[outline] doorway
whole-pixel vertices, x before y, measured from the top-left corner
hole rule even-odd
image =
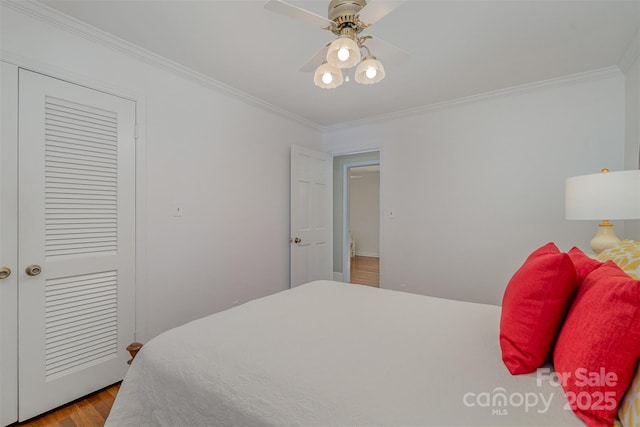
[[[348,186],[345,192],[347,199],[345,206],[347,211],[346,216],[347,220],[344,229],[349,231],[349,282],[371,286],[379,287],[380,197],[380,164],[359,165],[347,168],[347,177],[346,182]]]
[[[352,282],[351,271],[352,261],[356,261],[356,256],[367,256],[374,259],[379,266],[381,258],[381,250],[379,242],[373,245],[374,249],[367,242],[371,241],[368,235],[350,233],[350,219],[349,198],[352,187],[351,183],[357,181],[356,188],[365,183],[366,178],[349,178],[350,168],[366,167],[377,168],[377,186],[376,197],[378,205],[380,198],[380,154],[378,150],[334,156],[333,161],[334,172],[333,187],[333,197],[334,219],[333,223],[334,237],[333,241],[334,251],[334,281]],[[379,222],[380,211],[379,207],[365,209],[365,213],[374,218],[377,225],[373,226],[376,231],[374,238],[379,240],[380,223]],[[376,278],[375,282],[379,284],[379,267],[377,267],[375,272]],[[359,245],[358,241],[364,238],[365,246]],[[356,171],[353,176],[365,176]],[[353,257],[351,250],[354,246]],[[367,172],[364,168],[361,172]],[[369,172],[374,172],[373,168]]]

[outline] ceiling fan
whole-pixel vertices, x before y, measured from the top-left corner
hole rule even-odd
[[[315,69],[314,83],[321,88],[330,89],[340,86],[344,81],[349,81],[349,75],[343,75],[343,69],[347,70],[357,65],[354,77],[357,83],[372,84],[381,81],[386,75],[381,62],[371,54],[372,50],[389,62],[401,62],[408,58],[408,53],[374,36],[360,34],[365,30],[397,8],[404,0],[331,0],[328,7],[328,19],[282,0],[268,0],[264,7],[268,10],[297,19],[333,33],[338,37],[318,51],[307,63],[302,66],[301,71],[311,71]],[[368,54],[362,58],[361,53],[363,48]]]

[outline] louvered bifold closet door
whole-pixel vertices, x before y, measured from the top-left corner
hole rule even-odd
[[[121,380],[126,370],[126,346],[134,339],[135,249],[135,102],[28,71],[19,70],[19,260],[21,270],[19,280],[19,416],[21,421]],[[40,265],[41,274],[29,276],[25,269],[30,265]]]

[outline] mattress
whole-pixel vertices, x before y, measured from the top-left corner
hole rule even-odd
[[[502,363],[498,337],[500,307],[431,297],[328,281],[318,281],[268,296],[192,322],[162,334],[145,344],[126,375],[107,422],[107,426],[492,426],[577,426],[584,425],[566,406],[566,400],[549,367],[532,374],[512,377]]]

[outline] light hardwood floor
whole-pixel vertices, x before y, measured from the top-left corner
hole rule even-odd
[[[359,256],[355,256],[351,263],[350,278],[351,283],[361,284],[375,287],[379,287],[379,258]]]
[[[117,393],[120,387],[120,382],[52,411],[31,420],[18,424],[14,424],[9,427],[22,427],[26,426],[31,427],[103,427],[110,411]]]

